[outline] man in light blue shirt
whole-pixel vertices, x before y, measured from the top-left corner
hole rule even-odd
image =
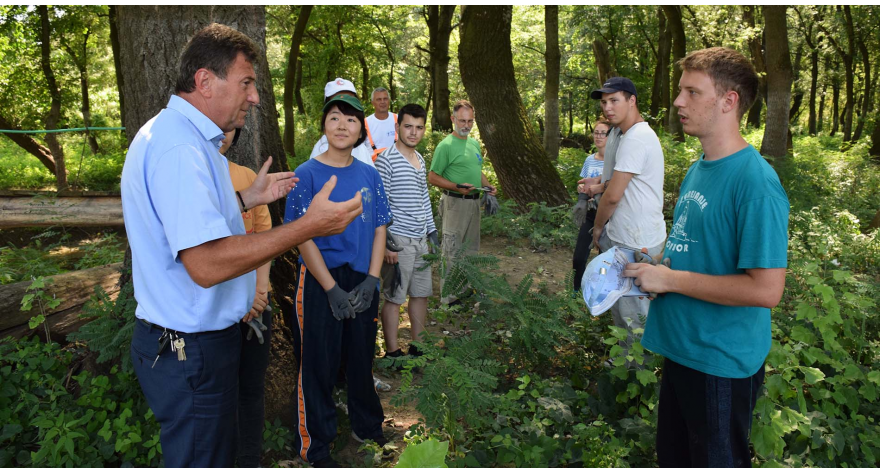
[[[296,182],[292,173],[267,174],[272,158],[268,159],[251,187],[237,194],[233,189],[226,159],[218,153],[224,133],[243,126],[250,106],[259,104],[253,65],[260,54],[251,40],[241,33],[224,25],[212,24],[195,34],[181,58],[175,93],[164,110],[144,125],[130,145],[122,175],[121,191],[126,229],[132,251],[132,268],[138,319],[132,339],[131,353],[136,374],[149,404],[161,426],[161,440],[166,467],[233,467],[240,336],[236,323],[249,312],[255,293],[255,269],[291,248],[314,237],[339,233],[362,211],[360,195],[340,204],[328,200],[335,178],[316,195],[307,214],[299,221],[258,234],[246,235],[240,212],[284,197]]]

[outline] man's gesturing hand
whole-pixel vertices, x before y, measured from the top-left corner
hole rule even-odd
[[[337,203],[330,201],[329,197],[337,182],[337,177],[334,175],[325,183],[320,192],[314,196],[310,205],[302,219],[307,221],[314,230],[314,236],[325,236],[338,234],[344,231],[349,224],[363,212],[361,193],[357,192],[354,197],[347,201]]]
[[[271,155],[266,161],[251,186],[245,189],[240,192],[245,205],[248,210],[260,205],[268,204],[284,197],[293,189],[299,180],[293,172],[289,172],[267,173],[273,161]]]

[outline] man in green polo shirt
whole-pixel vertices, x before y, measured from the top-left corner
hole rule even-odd
[[[467,100],[460,100],[453,106],[453,132],[436,146],[428,178],[430,184],[442,189],[439,213],[442,220],[442,254],[447,263],[447,269],[451,268],[460,248],[465,247],[463,254],[475,254],[479,252],[480,238],[480,199],[479,191],[474,189],[480,186],[489,188],[488,194],[495,196],[496,188],[490,185],[482,170],[483,159],[479,143],[468,136],[474,125],[474,108]],[[453,305],[461,303],[454,294],[448,294],[445,288],[445,274],[441,274],[441,296],[441,303]]]

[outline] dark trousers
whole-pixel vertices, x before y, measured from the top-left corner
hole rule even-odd
[[[237,405],[241,338],[236,323],[225,330],[196,333],[177,333],[184,338],[186,360],[181,362],[168,344],[153,368],[158,346],[157,340],[163,332],[138,319],[132,338],[131,354],[135,372],[148,403],[161,427],[161,443],[165,467],[232,467],[235,453],[235,424]]]
[[[248,342],[247,335],[251,326],[243,323],[239,323],[241,339],[241,360],[239,372],[238,423],[237,461],[238,467],[260,467],[264,421],[264,402],[265,376],[270,354],[273,317],[271,310],[265,310],[262,314],[262,322],[268,329],[263,331],[264,343],[260,344],[255,334]]]
[[[378,323],[378,289],[374,294],[371,306],[353,319],[338,321],[333,317],[325,291],[303,264],[300,271],[296,300],[297,325],[294,330],[294,350],[299,360],[299,373],[294,397],[298,412],[298,424],[296,432],[298,454],[306,461],[312,463],[330,456],[330,445],[337,433],[337,416],[332,394],[343,355],[346,363],[346,380],[348,388],[348,408],[352,431],[362,439],[375,439],[382,435],[383,410],[373,382],[372,369]],[[367,276],[346,266],[330,269],[330,273],[341,289],[349,292]]]
[[[751,467],[751,455],[749,447],[749,437],[754,408],[764,377],[764,367],[751,377],[741,379],[717,377],[694,370],[666,359],[662,375],[656,443],[659,467]]]
[[[581,287],[581,281],[587,265],[590,252],[592,248],[592,243],[593,239],[592,230],[596,216],[596,210],[589,210],[586,215],[586,219],[584,223],[580,228],[572,260],[574,272],[574,279],[573,283],[575,291],[580,291]]]

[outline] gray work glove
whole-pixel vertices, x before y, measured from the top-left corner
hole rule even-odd
[[[349,294],[340,288],[338,284],[326,292],[333,316],[339,321],[346,319],[353,319],[355,316],[355,312],[349,300]]]
[[[246,323],[249,327],[248,333],[245,340],[250,341],[256,334],[259,344],[264,344],[264,339],[263,332],[268,330],[268,327],[262,323],[262,313],[261,315],[251,320]]]
[[[438,234],[438,230],[435,230],[428,234],[427,233],[427,237],[429,242],[429,254],[436,254],[440,250],[440,246]]]
[[[399,252],[403,250],[403,247],[399,244],[394,236],[391,232],[387,231],[387,226],[386,229],[386,249],[393,252]]]
[[[635,263],[644,263],[654,265],[658,265],[651,256],[643,252],[637,251],[634,256]],[[659,264],[671,268],[671,261],[669,257],[665,257]],[[658,294],[654,292],[649,292],[649,298],[657,298]]]
[[[392,291],[398,287],[402,285],[402,275],[400,269],[399,262],[393,263],[394,269],[394,276],[392,277],[391,284]]]
[[[375,277],[371,275],[367,275],[367,277],[349,293],[349,301],[355,313],[359,313],[367,310],[370,306],[380,278]]]
[[[481,203],[484,207],[485,215],[489,216],[497,214],[499,208],[499,204],[496,197],[488,194],[484,193],[481,199]]]
[[[584,193],[578,193],[578,200],[572,210],[572,216],[575,224],[578,229],[583,225],[586,220],[586,216],[590,206],[590,197]]]

